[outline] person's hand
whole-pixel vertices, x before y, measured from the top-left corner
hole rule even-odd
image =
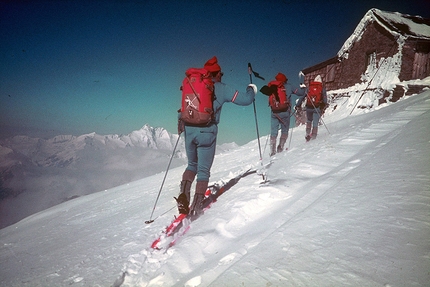
[[[248,89],[251,87],[253,89],[255,96],[257,93],[257,86],[254,84],[249,84],[247,88]]]

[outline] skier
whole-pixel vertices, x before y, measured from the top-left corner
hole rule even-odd
[[[223,74],[217,60],[216,55],[205,63],[204,69],[211,73],[211,76],[214,83],[213,120],[209,124],[202,126],[195,126],[187,124],[180,120],[178,123],[178,131],[180,135],[184,131],[186,152],[188,160],[188,164],[182,176],[179,195],[176,199],[178,205],[179,213],[186,214],[193,216],[198,216],[202,214],[202,202],[207,189],[210,176],[210,170],[214,159],[218,129],[217,125],[220,120],[221,109],[224,103],[231,102],[238,105],[245,106],[253,103],[258,88],[253,84],[249,84],[244,93],[232,89],[222,82],[221,82]],[[197,175],[197,179],[193,201],[189,209],[191,185]]]
[[[317,75],[314,80],[310,82],[309,87],[306,92],[305,96],[299,98],[295,107],[296,111],[300,111],[303,100],[306,99],[306,115],[307,119],[306,126],[306,134],[305,138],[307,142],[311,139],[316,139],[318,132],[318,126],[320,118],[324,111],[327,105],[327,100],[326,89],[323,87],[321,75]]]
[[[288,83],[288,78],[283,73],[279,73],[275,76],[275,80],[268,83],[268,89],[269,93],[261,91],[269,96],[269,105],[271,108],[271,123],[270,146],[270,156],[272,156],[283,151],[288,137],[289,128],[290,124],[291,106],[290,102],[292,93],[302,97],[305,91],[304,88],[297,88]],[[279,127],[281,128],[281,133],[278,147],[276,146]]]

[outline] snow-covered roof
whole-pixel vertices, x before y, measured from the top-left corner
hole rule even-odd
[[[430,40],[430,19],[424,18],[420,16],[413,16],[406,14],[402,14],[398,12],[387,12],[374,8],[368,11],[357,26],[354,32],[346,41],[338,53],[338,57],[342,58],[347,56],[347,54],[353,43],[360,39],[368,24],[376,21],[379,25],[395,36],[402,35],[403,37],[410,38],[410,37],[419,39]]]

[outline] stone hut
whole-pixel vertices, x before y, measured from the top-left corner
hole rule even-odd
[[[430,19],[393,12],[386,12],[376,9],[372,9],[367,12],[359,23],[354,32],[345,42],[335,57],[302,70],[305,77],[305,84],[308,85],[317,75],[321,75],[326,88],[332,99],[338,97],[346,97],[353,91],[363,93],[370,92],[377,95],[379,103],[389,100],[396,101],[400,96],[421,92],[429,84],[411,84],[410,80],[419,80],[430,76]]]

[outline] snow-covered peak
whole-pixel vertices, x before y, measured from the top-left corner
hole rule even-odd
[[[74,136],[70,135],[59,135],[55,136],[48,141],[50,141],[54,143],[62,142],[71,140],[75,138]]]
[[[173,149],[174,143],[177,139],[177,135],[174,136],[169,133],[166,129],[159,127],[154,128],[146,124],[139,130],[134,131],[127,135],[120,136],[121,141],[125,142],[129,146],[136,146],[147,147],[157,149]]]
[[[2,141],[2,149],[7,148],[11,149],[25,156],[30,157],[33,162],[40,166],[63,165],[72,163],[77,157],[77,153],[85,149],[113,149],[129,147],[139,147],[163,150],[172,150],[177,139],[178,135],[173,135],[163,128],[154,128],[146,124],[140,130],[134,131],[128,135],[118,135],[114,134],[108,135],[100,135],[94,132],[78,136],[68,135],[59,135],[49,139],[32,138],[27,136],[16,136]]]

